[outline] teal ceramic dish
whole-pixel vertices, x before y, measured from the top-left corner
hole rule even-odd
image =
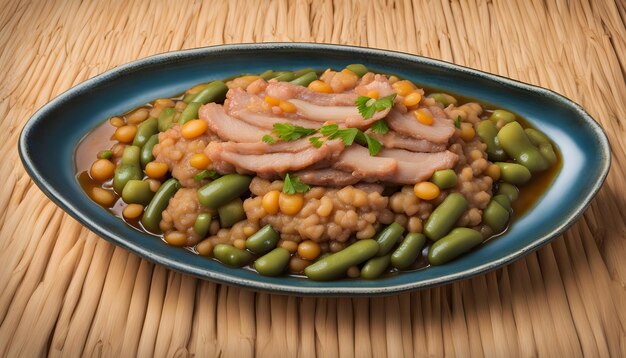
[[[38,186],[58,205],[83,224],[102,237],[144,258],[172,269],[206,279],[233,285],[277,293],[321,296],[382,295],[435,286],[474,276],[497,268],[540,248],[573,224],[586,208],[603,183],[610,165],[610,150],[607,138],[601,127],[577,104],[551,91],[490,74],[444,62],[402,53],[347,46],[300,43],[266,43],[217,46],[162,54],[139,60],[116,68],[80,84],[51,101],[31,117],[20,135],[19,152],[25,168]],[[268,68],[284,69],[340,67],[357,62],[379,72],[395,73],[423,86],[438,88],[516,112],[550,137],[560,148],[563,164],[553,183],[525,215],[515,220],[506,234],[445,265],[394,275],[371,281],[361,279],[320,282],[294,277],[264,277],[250,270],[229,268],[216,261],[196,255],[186,250],[169,246],[154,237],[135,230],[88,198],[75,177],[74,151],[81,139],[106,118],[121,113],[157,98],[171,96],[201,82],[224,78],[244,72],[261,72]]]

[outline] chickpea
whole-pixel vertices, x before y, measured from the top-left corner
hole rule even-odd
[[[125,121],[122,118],[118,117],[113,117],[109,119],[109,123],[113,126],[116,127],[121,127],[125,125]]]
[[[311,240],[302,241],[298,246],[297,252],[299,256],[305,259],[309,260],[313,260],[317,258],[320,254],[321,250],[320,245],[316,242]]]
[[[156,179],[160,179],[164,177],[169,169],[167,164],[159,162],[154,162],[154,161],[146,164],[145,171],[146,175],[151,178]]]
[[[185,233],[178,231],[169,231],[171,232],[166,233],[164,237],[165,241],[170,245],[175,246],[185,246],[187,243],[187,236]]]
[[[108,190],[103,189],[98,187],[94,187],[91,192],[91,198],[95,201],[100,205],[106,207],[112,207],[116,201],[116,197],[114,193]]]
[[[114,135],[115,139],[122,143],[128,143],[132,142],[134,138],[137,131],[137,127],[132,125],[126,125],[120,127],[115,131]]]
[[[207,169],[211,162],[209,158],[206,154],[202,153],[198,153],[192,155],[189,160],[190,165],[195,168],[201,170]]]
[[[280,192],[276,190],[268,191],[263,197],[261,203],[263,208],[268,214],[273,215],[277,214],[279,209],[279,200]]]
[[[287,215],[294,215],[298,213],[302,208],[304,204],[304,199],[301,193],[292,194],[280,193],[279,198],[279,207],[281,212]]]
[[[425,200],[432,200],[438,197],[440,193],[440,189],[434,184],[430,182],[422,182],[415,184],[414,188],[415,194],[418,198]]]
[[[205,133],[208,128],[208,123],[203,120],[198,119],[194,119],[189,121],[183,125],[181,129],[181,133],[182,137],[188,139],[192,139],[197,137]]]
[[[127,116],[127,123],[136,125],[144,121],[148,118],[149,114],[149,110],[145,108],[140,108]]]
[[[122,214],[125,218],[131,220],[136,219],[143,214],[143,210],[144,208],[142,205],[138,204],[129,204],[123,209]]]
[[[199,254],[203,256],[210,256],[213,250],[213,246],[210,240],[211,239],[205,239],[196,245],[196,250]]]
[[[116,167],[114,163],[107,159],[97,159],[92,165],[90,169],[90,175],[92,179],[99,181],[105,181],[111,179],[114,175],[115,169]]]

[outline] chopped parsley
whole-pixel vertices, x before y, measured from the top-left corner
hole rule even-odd
[[[385,120],[381,119],[374,123],[371,128],[372,132],[381,134],[383,135],[389,132],[389,129],[388,125]]]
[[[296,126],[286,123],[275,123],[273,126],[273,132],[280,138],[285,141],[294,141],[312,134],[316,131],[316,129],[310,128],[305,128],[300,126]]]
[[[359,96],[355,103],[360,114],[366,119],[373,117],[376,112],[393,107],[394,101],[396,94],[393,94],[379,99],[375,99],[365,96]]]
[[[461,118],[459,114],[454,122],[454,126],[457,128],[460,128],[461,126]]]
[[[206,179],[210,179],[214,180],[220,177],[220,175],[214,170],[203,170],[193,176],[195,181],[199,182]]]
[[[262,141],[268,144],[274,144],[276,143],[276,139],[270,135],[268,134],[267,134],[262,137]]]
[[[301,182],[297,176],[293,175],[291,176],[287,173],[285,176],[283,188],[283,192],[289,194],[301,193],[305,193],[310,190],[310,186],[306,184]]]
[[[322,137],[315,136],[314,137],[310,137],[309,140],[314,147],[319,148],[321,147],[324,142],[321,138]]]

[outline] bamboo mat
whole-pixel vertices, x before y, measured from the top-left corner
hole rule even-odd
[[[0,356],[213,356],[235,357],[258,356],[396,357],[411,356],[626,356],[626,37],[624,1],[557,1],[446,0],[412,1],[177,1],[85,1],[3,0],[0,9],[0,136],[2,184],[0,194]],[[27,177],[17,156],[17,139],[22,125],[36,109],[72,86],[117,65],[160,52],[225,43],[262,41],[307,41],[349,44],[404,51],[450,61],[551,88],[582,104],[606,129],[613,148],[613,165],[606,183],[588,210],[573,227],[547,247],[495,272],[443,287],[383,298],[323,299],[274,296],[201,281],[153,265],[95,236],[51,203]]]

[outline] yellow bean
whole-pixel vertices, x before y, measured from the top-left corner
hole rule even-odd
[[[279,200],[280,192],[276,190],[275,190],[267,192],[263,197],[262,200],[262,206],[267,213],[271,215],[278,213],[279,207]]]
[[[138,204],[129,204],[123,209],[122,214],[125,218],[131,220],[136,219],[140,216],[142,215],[144,207],[142,205]]]
[[[111,117],[109,121],[110,124],[115,127],[120,127],[125,125],[125,121],[121,118],[119,117]]]
[[[485,171],[486,175],[487,175],[493,179],[493,181],[495,181],[499,180],[501,174],[499,166],[495,164],[490,164]]]
[[[135,124],[135,125],[140,123],[147,119],[149,115],[149,110],[145,108],[141,108],[137,110],[126,116],[127,120],[127,123],[131,124]]]
[[[324,82],[320,80],[313,80],[308,86],[308,88],[316,92],[321,93],[332,93],[333,91],[331,86]]]
[[[295,113],[297,110],[296,106],[290,102],[286,101],[280,101],[279,106],[283,112],[288,113]]]
[[[294,215],[298,213],[302,209],[304,202],[303,196],[299,193],[293,194],[280,193],[279,198],[279,207],[281,212],[287,215]]]
[[[266,95],[264,98],[265,102],[271,105],[272,106],[277,106],[280,104],[281,100],[277,98],[269,96]]]
[[[375,90],[369,90],[366,95],[366,96],[374,99],[378,99],[379,97],[379,93],[378,91],[374,89]]]
[[[106,190],[98,187],[94,187],[91,191],[91,198],[97,203],[105,207],[111,207],[115,204],[116,200],[115,194],[111,191]]]
[[[206,169],[209,165],[211,162],[209,158],[206,154],[202,153],[199,153],[192,155],[189,161],[191,166],[197,169],[202,170]]]
[[[115,131],[114,135],[115,139],[122,143],[128,143],[132,142],[134,138],[137,131],[137,127],[133,125],[125,125],[120,127]]]
[[[92,165],[90,169],[90,175],[92,179],[99,181],[105,181],[110,179],[113,177],[116,166],[110,160],[104,159],[97,159]]]
[[[422,182],[415,184],[414,189],[415,195],[419,198],[425,200],[432,200],[438,197],[440,193],[439,187],[433,183],[429,182]]]
[[[208,128],[208,124],[203,120],[198,119],[194,119],[189,121],[182,126],[181,130],[181,134],[184,138],[188,139],[192,139],[197,137],[205,133]]]
[[[416,92],[412,92],[405,97],[403,103],[405,106],[410,107],[417,105],[421,100],[422,97],[420,93]]]
[[[425,125],[431,125],[433,124],[433,120],[432,116],[425,112],[421,110],[417,110],[413,112],[417,120],[421,123]]]
[[[406,80],[402,80],[400,81],[394,82],[392,86],[398,95],[402,96],[406,96],[415,90],[416,88],[410,81]]]
[[[472,125],[470,123],[469,125],[465,125],[461,126],[461,132],[460,137],[466,142],[471,141],[475,136],[475,131]]]
[[[185,233],[178,231],[173,231],[166,233],[164,236],[165,241],[170,245],[179,247],[182,246],[186,246],[187,242],[187,236]]]
[[[320,245],[316,242],[311,240],[302,241],[298,246],[297,252],[300,257],[309,260],[313,260],[317,258],[320,254],[321,250]]]
[[[213,246],[209,239],[205,239],[196,245],[196,250],[200,255],[205,256],[210,256],[212,252],[213,248]]]
[[[151,178],[158,179],[160,179],[164,177],[169,169],[167,164],[159,162],[154,162],[154,161],[146,164],[145,171],[146,175]]]
[[[175,102],[170,99],[165,98],[161,98],[154,101],[154,107],[164,108],[173,107],[175,106]]]

